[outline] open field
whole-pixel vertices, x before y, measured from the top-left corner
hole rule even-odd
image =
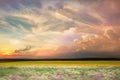
[[[2,61],[1,63],[0,61],[0,66],[120,66],[120,61]]]
[[[47,67],[43,66],[45,67],[39,66],[40,67],[35,67],[31,66],[33,67],[0,67],[0,80],[120,80],[120,67],[79,67],[81,66],[74,67],[76,66],[72,67],[67,67],[69,66],[64,67],[60,66],[62,67],[50,66],[52,67],[45,66]]]
[[[0,63],[0,80],[120,80],[120,61],[3,61],[1,62]]]

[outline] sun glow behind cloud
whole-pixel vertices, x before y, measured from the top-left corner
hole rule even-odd
[[[10,0],[12,1],[6,0],[0,0],[0,54],[1,58],[87,58],[108,57],[113,57],[118,58],[120,55],[119,47],[120,43],[120,25],[119,20],[120,22],[119,0],[103,0],[105,1],[97,0],[63,0],[29,0]]]

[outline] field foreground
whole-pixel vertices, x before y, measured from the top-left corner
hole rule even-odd
[[[33,67],[0,67],[0,80],[120,80],[120,67],[81,67],[76,66],[78,67],[73,66],[71,67],[69,66],[63,67],[64,66],[60,67],[52,67],[54,66],[48,67],[43,66],[45,67],[40,66],[42,67],[35,67],[31,66]]]
[[[0,80],[120,80],[120,66],[119,61],[17,61],[15,62],[1,62],[0,65]]]

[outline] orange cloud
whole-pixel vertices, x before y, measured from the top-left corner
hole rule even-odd
[[[103,34],[95,34],[95,35],[91,37],[89,36],[85,37],[84,36],[82,40],[78,40],[73,43],[74,47],[77,47],[75,49],[82,52],[83,51],[92,51],[97,52],[95,51],[100,52],[111,52],[118,51],[120,46],[119,47],[120,43],[120,34],[119,36],[120,32],[119,33],[120,29],[119,27],[114,28],[116,27],[112,27],[110,28],[109,26],[108,28],[104,28]]]

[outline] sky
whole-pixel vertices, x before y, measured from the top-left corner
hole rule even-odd
[[[120,58],[120,4],[120,0],[0,0],[0,59],[13,58],[22,58],[43,59],[55,58],[60,59],[70,59],[91,58]]]

